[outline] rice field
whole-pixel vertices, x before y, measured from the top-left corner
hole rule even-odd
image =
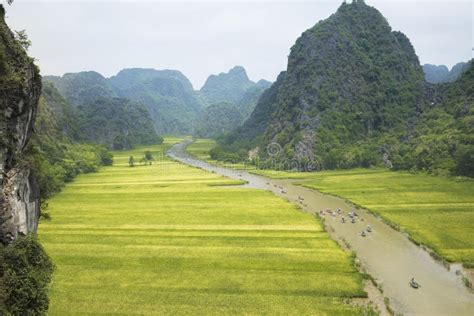
[[[407,232],[415,242],[427,245],[446,260],[450,262],[461,262],[467,267],[474,269],[474,181],[469,179],[455,179],[403,172],[395,172],[378,169],[356,169],[352,170],[330,171],[314,173],[300,173],[265,170],[254,171],[254,173],[276,178],[286,178],[301,179],[300,184],[327,193],[343,197],[357,204],[378,214],[402,230]]]
[[[186,151],[191,155],[202,160],[208,161],[212,161],[209,154],[209,151],[216,146],[216,144],[215,140],[211,139],[197,139],[186,148]]]
[[[348,297],[365,297],[362,275],[355,270],[353,257],[339,248],[328,236],[317,219],[298,210],[294,205],[265,191],[232,186],[232,181],[210,173],[171,161],[163,156],[163,152],[177,139],[167,138],[163,145],[115,153],[114,166],[102,168],[98,173],[82,175],[49,201],[49,207],[52,220],[39,225],[39,238],[57,266],[50,292],[50,315],[85,315],[108,314],[121,315],[188,314],[195,315],[222,314],[363,315],[363,309],[346,303]],[[129,167],[128,160],[132,154],[137,162],[145,150],[151,150],[155,158],[153,165]]]
[[[197,139],[186,148],[186,151],[191,155],[197,158],[208,162],[216,165],[230,167],[237,170],[254,170],[255,166],[251,164],[237,163],[227,163],[211,159],[209,152],[212,149],[216,146],[216,141],[212,139]]]

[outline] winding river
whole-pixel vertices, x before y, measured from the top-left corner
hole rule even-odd
[[[320,193],[314,190],[295,185],[292,180],[277,180],[251,174],[246,172],[213,165],[190,156],[184,149],[191,141],[187,140],[173,146],[167,153],[170,157],[180,162],[234,179],[240,179],[249,182],[246,186],[270,191],[277,195],[297,204],[305,211],[324,217],[326,226],[332,238],[344,242],[351,250],[355,251],[363,269],[371,275],[383,289],[383,295],[389,298],[391,307],[395,312],[405,315],[474,315],[474,296],[463,284],[461,278],[453,269],[449,270],[433,258],[424,250],[414,244],[403,234],[395,230],[367,211],[363,210],[357,210],[358,216],[353,224],[347,216],[347,211],[354,208],[342,199]],[[344,210],[346,222],[342,223],[341,219],[342,215],[319,214],[319,210],[334,209]],[[418,290],[409,287],[409,280],[414,276],[421,286]],[[364,237],[360,234],[369,224],[373,230]]]

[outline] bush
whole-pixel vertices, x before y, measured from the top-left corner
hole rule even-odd
[[[55,193],[59,192],[66,183],[72,181],[78,174],[94,172],[101,166],[106,165],[112,165],[113,161],[113,155],[109,152],[104,147],[84,144],[63,143],[51,144],[45,140],[42,143],[37,142],[29,147],[24,158],[29,164],[40,188],[40,193],[43,200],[47,199]]]
[[[40,244],[35,236],[30,235],[26,236],[21,236],[9,246],[0,246],[0,314],[5,315],[45,315],[48,309],[49,302],[47,292],[54,268],[53,263]]]

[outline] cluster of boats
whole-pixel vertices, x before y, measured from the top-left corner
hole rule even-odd
[[[326,214],[332,216],[332,217],[336,217],[341,214],[341,222],[342,224],[346,223],[346,219],[341,209],[340,210],[339,208],[335,211],[329,209],[325,210],[322,210],[319,212],[320,216],[325,216]],[[364,222],[364,218],[359,216],[359,214],[355,211],[349,211],[347,214],[349,221],[353,224],[355,224],[358,219],[360,222]],[[372,229],[370,225],[367,225],[366,229],[362,230],[360,234],[362,237],[366,237],[368,233],[372,233]]]

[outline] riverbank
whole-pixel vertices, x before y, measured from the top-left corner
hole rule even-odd
[[[177,139],[167,139],[163,145],[138,148],[132,151],[116,152],[114,166],[102,168],[98,173],[80,176],[50,201],[52,221],[40,224],[39,236],[57,266],[51,290],[50,315],[81,314],[288,314],[366,315],[366,308],[347,303],[354,297],[366,297],[363,287],[363,277],[354,266],[354,258],[336,245],[322,228],[322,223],[312,215],[302,212],[294,205],[265,191],[235,185],[243,182],[241,178],[233,180],[170,160],[163,154]],[[150,150],[155,159],[151,165],[129,166],[129,157],[133,155],[137,162],[146,150]]]
[[[366,221],[353,224],[341,224],[341,217],[328,217],[325,222],[333,228],[338,237],[345,240],[356,253],[365,269],[372,275],[388,297],[396,312],[407,314],[415,314],[444,315],[448,314],[469,315],[474,306],[472,296],[463,285],[461,278],[452,271],[448,271],[426,252],[415,245],[404,235],[387,225],[372,214],[364,210],[359,210]],[[187,158],[189,163],[199,165],[219,173],[249,181],[249,185],[256,185],[269,190],[280,196],[284,196],[299,204],[298,196],[304,197],[303,210],[319,214],[319,210],[328,208],[333,210],[340,208],[346,210],[353,208],[343,200],[336,197],[328,196],[300,186],[295,186],[292,180],[278,180],[266,178],[240,171],[213,166]],[[423,281],[423,291],[415,291],[409,287],[408,281],[413,276]],[[361,237],[360,233],[368,223],[374,228],[374,233],[367,237]]]

